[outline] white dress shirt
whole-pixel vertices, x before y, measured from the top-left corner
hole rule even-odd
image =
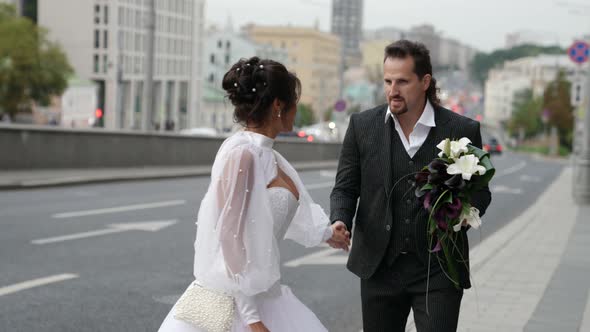
[[[412,158],[425,141],[431,128],[436,126],[435,122],[434,109],[431,103],[427,100],[423,113],[414,127],[409,137],[409,142],[406,137],[396,116],[393,115],[388,107],[385,118],[385,124],[391,118],[394,120],[395,128],[399,136],[408,155]]]

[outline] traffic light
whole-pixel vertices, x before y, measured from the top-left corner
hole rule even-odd
[[[102,127],[104,126],[104,122],[103,118],[104,114],[103,110],[101,108],[97,108],[95,111],[95,127]]]

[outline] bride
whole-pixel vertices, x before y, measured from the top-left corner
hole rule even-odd
[[[273,147],[274,139],[279,132],[292,130],[301,89],[300,81],[279,62],[254,58],[240,60],[225,74],[222,85],[235,109],[234,118],[245,126],[245,130],[236,133],[224,141],[216,156],[211,173],[211,182],[200,207],[197,223],[198,229],[196,238],[194,267],[195,283],[204,289],[230,294],[235,304],[231,331],[269,331],[278,332],[301,331],[327,331],[315,315],[293,295],[289,287],[280,284],[280,266],[278,244],[283,238],[289,238],[307,247],[315,246],[327,241],[334,247],[348,250],[350,234],[340,224],[332,225],[320,206],[314,203],[293,167]],[[178,301],[160,327],[159,332],[206,332],[202,328],[175,317],[180,305]]]

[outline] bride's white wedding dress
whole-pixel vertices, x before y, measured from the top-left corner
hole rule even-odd
[[[318,245],[331,236],[328,219],[319,206],[314,204],[291,165],[272,148],[273,141],[268,137],[249,132],[241,132],[227,139],[220,149],[212,170],[212,182],[199,210],[197,239],[195,243],[195,278],[202,286],[233,293],[236,306],[232,332],[250,331],[248,324],[261,320],[271,332],[328,331],[313,313],[293,295],[289,287],[280,284],[278,243],[285,238],[290,238],[306,246]],[[174,318],[174,306],[160,327],[159,332],[205,332],[190,324]],[[277,166],[294,181],[299,193],[299,202],[292,191],[282,187],[266,187],[277,175]]]

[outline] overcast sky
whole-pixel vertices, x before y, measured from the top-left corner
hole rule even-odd
[[[452,37],[484,51],[490,51],[504,46],[506,34],[520,30],[532,31],[551,40],[557,41],[564,46],[568,46],[575,37],[590,33],[590,1],[584,0],[566,1],[544,0],[364,0],[364,29],[372,29],[390,26],[405,29],[424,23],[433,24],[437,30],[442,31],[445,36]],[[208,24],[226,25],[228,15],[232,18],[235,28],[249,22],[264,25],[284,25],[288,24],[312,26],[319,20],[321,30],[330,31],[331,0],[207,0],[206,17]]]

